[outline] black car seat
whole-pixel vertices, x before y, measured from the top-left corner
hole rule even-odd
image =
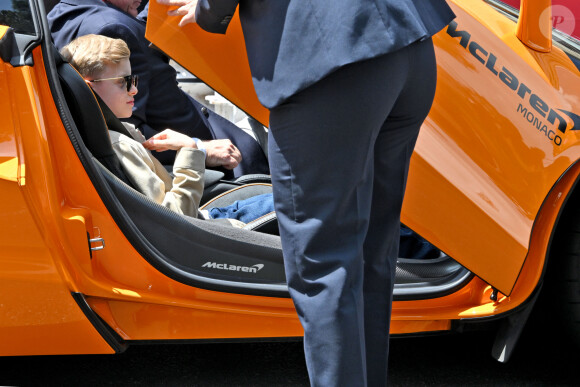
[[[99,162],[116,176],[131,187],[135,188],[122,169],[121,165],[112,147],[108,132],[108,128],[102,110],[96,102],[96,96],[77,71],[68,63],[63,58],[54,47],[58,74],[63,92],[69,109],[76,123],[84,144]]]

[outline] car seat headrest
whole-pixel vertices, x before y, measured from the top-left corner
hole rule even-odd
[[[57,63],[57,70],[65,99],[77,129],[84,144],[96,159],[114,174],[126,183],[133,187],[133,185],[123,171],[120,163],[113,149],[108,131],[108,128],[103,111],[99,105],[98,98],[79,73],[67,62],[62,57],[56,50],[55,59]]]

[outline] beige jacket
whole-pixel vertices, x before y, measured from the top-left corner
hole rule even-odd
[[[205,154],[202,150],[191,148],[183,148],[177,152],[173,168],[173,178],[167,171],[163,165],[146,149],[141,144],[145,139],[141,132],[132,125],[127,123],[123,123],[133,137],[133,139],[114,131],[109,132],[113,148],[121,163],[127,176],[140,192],[157,202],[180,214],[196,217],[204,187],[203,177],[205,170]]]

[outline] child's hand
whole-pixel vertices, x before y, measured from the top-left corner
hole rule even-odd
[[[185,147],[193,148],[197,148],[195,141],[187,135],[174,131],[170,129],[167,129],[153,136],[141,144],[147,149],[152,150],[159,151],[174,150],[178,150]]]

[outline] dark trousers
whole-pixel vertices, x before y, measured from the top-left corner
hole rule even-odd
[[[399,238],[400,215],[410,158],[422,123],[430,109],[435,91],[436,67],[431,39],[408,46],[399,51],[370,60],[345,66],[271,110],[269,150],[275,206],[278,215],[288,286],[304,330],[305,357],[312,386],[380,386],[386,384],[391,306]]]

